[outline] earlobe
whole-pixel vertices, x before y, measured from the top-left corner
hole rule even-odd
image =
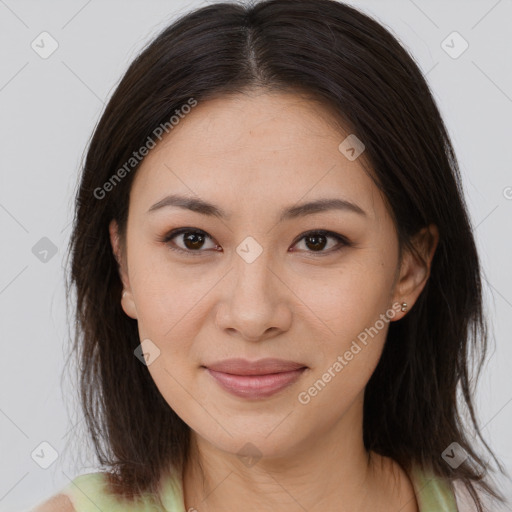
[[[138,318],[134,300],[130,291],[124,290],[122,294],[121,300],[121,304],[123,309],[127,316],[131,317],[133,320]]]
[[[121,298],[121,305],[126,315],[134,319],[137,319],[137,313],[129,282],[128,274],[122,254],[117,222],[113,219],[109,225],[110,240],[114,257],[118,264],[118,270],[121,281],[123,285],[123,292]]]

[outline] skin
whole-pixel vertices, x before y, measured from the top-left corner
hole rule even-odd
[[[410,311],[427,281],[439,234],[434,224],[421,231],[414,242],[423,257],[417,258],[407,251],[399,265],[398,238],[384,199],[361,165],[362,157],[350,162],[337,148],[347,135],[324,106],[295,94],[254,91],[199,103],[145,158],[134,179],[130,196],[126,244],[119,237],[115,220],[110,225],[111,242],[125,289],[121,304],[126,314],[138,321],[140,340],[150,339],[161,353],[147,368],[168,405],[191,427],[192,450],[183,473],[185,508],[201,512],[241,510],[304,511],[418,511],[409,476],[393,460],[365,452],[362,435],[363,393],[378,362],[389,326],[389,321],[306,405],[297,396],[313,385],[361,333],[395,305],[393,322],[406,315],[395,306],[405,301]],[[269,356],[300,362],[309,367],[295,384],[268,398],[254,401],[236,397],[223,390],[201,365],[232,357],[254,360]],[[360,205],[367,216],[348,211],[332,210],[280,222],[277,217],[283,208],[315,199],[339,197]],[[231,217],[222,220],[172,206],[147,214],[149,208],[170,193],[198,197],[224,209]],[[173,229],[182,227],[201,229],[211,238],[187,245],[183,234],[166,243],[160,240]],[[323,229],[345,236],[355,245],[333,250],[340,243],[329,236],[319,248],[304,232]],[[235,251],[249,235],[262,247],[262,253],[250,264]],[[260,458],[252,465],[236,454],[249,442]],[[169,249],[173,244],[195,254],[182,254]]]

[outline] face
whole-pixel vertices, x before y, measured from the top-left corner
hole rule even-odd
[[[295,95],[262,93],[225,97],[198,104],[145,158],[134,179],[130,196],[126,246],[119,247],[116,222],[111,223],[111,239],[126,290],[121,303],[126,314],[138,321],[139,336],[148,356],[148,370],[169,406],[187,423],[199,438],[224,451],[236,453],[248,442],[264,456],[288,455],[337,427],[343,417],[358,421],[354,409],[361,411],[363,391],[379,359],[390,323],[403,317],[399,304],[405,301],[411,307],[423,287],[428,270],[407,255],[399,266],[397,233],[382,196],[361,165],[361,157],[351,161],[337,148],[348,135],[335,127],[326,108]],[[172,194],[214,205],[201,208],[164,200]],[[325,208],[299,206],[326,200],[342,201]],[[234,358],[246,360],[246,366],[225,361]],[[282,360],[265,365],[260,360],[269,358]]]

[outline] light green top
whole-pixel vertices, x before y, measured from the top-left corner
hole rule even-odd
[[[106,486],[105,473],[98,472],[84,474],[77,477],[61,491],[69,497],[77,512],[162,512],[151,495],[147,494],[142,499],[135,502],[123,502],[106,493]],[[455,498],[452,488],[448,482],[425,471],[415,468],[410,476],[416,495],[420,512],[458,512]],[[170,478],[164,481],[161,498],[165,508],[165,512],[185,512],[181,475],[175,474],[175,478]]]

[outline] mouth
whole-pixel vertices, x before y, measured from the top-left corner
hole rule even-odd
[[[301,363],[277,359],[264,359],[252,362],[241,359],[230,359],[202,366],[222,389],[236,396],[248,399],[260,399],[269,397],[295,383],[309,367]]]

